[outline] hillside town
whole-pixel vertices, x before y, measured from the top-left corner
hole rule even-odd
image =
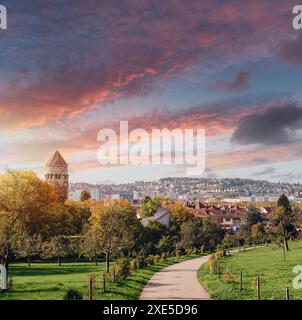
[[[195,200],[199,199],[205,202],[224,202],[228,203],[249,202],[275,202],[281,194],[285,194],[289,197],[290,201],[298,202],[302,202],[302,185],[299,183],[295,184],[285,183],[277,183],[261,180],[230,178],[221,179],[199,178],[178,177],[176,178],[165,178],[149,182],[143,181],[139,181],[132,183],[119,184],[107,183],[102,183],[95,185],[84,183],[71,183],[69,190],[69,198],[76,200],[80,199],[81,190],[87,190],[95,200],[105,199],[113,199],[122,198],[130,200],[142,200],[146,196],[153,197],[167,197],[173,200]]]

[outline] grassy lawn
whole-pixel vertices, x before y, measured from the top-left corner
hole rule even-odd
[[[156,264],[147,268],[138,270],[126,279],[115,284],[109,283],[107,289],[108,293],[101,293],[102,283],[102,274],[105,269],[105,263],[99,263],[98,267],[91,263],[63,263],[61,267],[54,263],[40,263],[32,264],[30,268],[26,264],[18,263],[12,265],[10,270],[13,276],[13,290],[8,293],[0,293],[0,300],[61,300],[68,289],[73,288],[79,290],[85,295],[87,294],[88,273],[95,273],[95,299],[106,300],[122,300],[137,299],[142,289],[154,273],[169,265],[197,257],[195,256],[187,256],[178,258],[171,259],[166,262]]]
[[[286,261],[283,261],[283,251],[280,247],[273,245],[240,252],[231,255],[220,259],[221,272],[223,273],[219,280],[217,275],[211,274],[207,264],[202,265],[199,271],[198,276],[200,281],[204,287],[210,294],[213,299],[224,300],[251,300],[256,299],[256,291],[252,281],[256,275],[260,275],[261,299],[266,300],[285,300],[285,288],[288,287],[290,291],[290,299],[302,299],[302,289],[298,290],[293,288],[293,279],[298,275],[293,273],[293,267],[296,265],[302,265],[302,241],[290,242],[290,250],[287,254]],[[227,269],[233,274],[233,281],[226,283],[223,275]],[[241,268],[243,272],[243,290],[239,291],[240,273]]]

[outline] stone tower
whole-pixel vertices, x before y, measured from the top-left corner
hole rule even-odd
[[[68,170],[68,165],[59,152],[57,150],[47,163],[46,166],[46,172],[45,177],[46,181],[53,183],[59,188],[60,196],[61,200],[64,201],[68,198],[68,183],[69,179]]]

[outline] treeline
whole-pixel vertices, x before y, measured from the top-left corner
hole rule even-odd
[[[91,199],[88,194],[83,193],[81,201],[73,201],[69,200],[64,203],[60,202],[59,194],[56,187],[40,179],[33,172],[9,171],[0,176],[0,263],[6,277],[10,263],[16,259],[26,258],[29,264],[32,259],[57,259],[60,265],[65,258],[77,259],[83,257],[96,263],[101,258],[106,258],[108,271],[111,258],[128,257],[147,257],[151,255],[174,255],[209,250],[214,250],[223,238],[224,234],[217,221],[197,219],[180,204],[171,205],[167,199],[154,206],[150,203],[152,210],[156,210],[158,205],[169,206],[171,217],[171,225],[169,229],[157,222],[150,222],[146,228],[142,225],[129,201],[121,199],[96,201]]]
[[[140,261],[151,256],[175,256],[216,250],[219,246],[228,247],[276,241],[282,244],[288,250],[288,240],[297,236],[297,231],[292,210],[288,200],[285,196],[281,197],[271,218],[271,227],[267,227],[257,209],[252,208],[248,211],[245,223],[237,234],[229,234],[222,230],[219,221],[210,218],[206,219],[197,218],[180,203],[171,203],[169,199],[154,199],[146,198],[139,213],[141,217],[153,215],[160,206],[168,208],[170,215],[170,224],[169,228],[155,221],[150,222],[145,228],[141,223],[134,208],[129,201],[121,199],[115,200],[92,200],[87,192],[83,192],[81,201],[71,201],[61,202],[57,188],[39,179],[33,172],[9,171],[0,176],[0,264],[7,283],[7,276],[9,265],[13,260],[22,258],[27,259],[29,264],[32,259],[57,259],[60,265],[65,258],[76,260],[83,257],[97,263],[100,258],[106,258],[107,272],[110,268],[110,259],[126,257]]]

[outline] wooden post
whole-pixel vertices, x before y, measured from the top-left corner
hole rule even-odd
[[[261,300],[261,296],[260,291],[261,291],[260,286],[260,278],[261,277],[257,276],[257,299],[260,300]]]
[[[289,289],[290,288],[286,287],[285,292],[286,300],[290,300],[289,295]]]
[[[107,273],[103,272],[103,293],[106,293],[106,274]]]
[[[1,287],[2,291],[7,291],[8,289],[8,279],[7,270],[5,266],[3,265],[0,266],[1,270]]]
[[[88,279],[88,300],[92,300],[93,298],[93,279],[89,274]]]
[[[243,289],[243,273],[241,268],[240,273],[240,288],[239,286],[241,292]]]

